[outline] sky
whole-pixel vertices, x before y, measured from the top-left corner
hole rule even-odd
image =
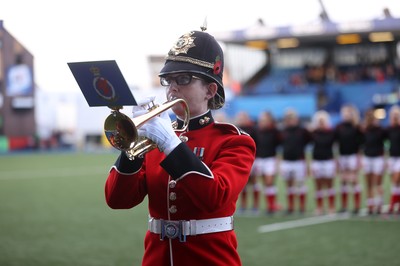
[[[116,60],[128,84],[143,88],[150,87],[149,67],[146,60],[148,55],[165,55],[179,36],[191,30],[199,30],[206,16],[209,33],[244,28],[254,25],[260,17],[267,26],[284,26],[318,22],[321,9],[320,0],[248,0],[244,1],[230,0],[204,0],[200,1],[176,0],[148,0],[144,1],[122,0],[0,0],[0,20],[4,20],[2,25],[34,55],[34,69],[35,81],[39,89],[46,91],[80,91],[67,65],[68,62],[103,60]],[[400,17],[400,0],[322,0],[331,20],[338,22],[363,20],[383,17],[383,8],[389,7],[393,16]]]

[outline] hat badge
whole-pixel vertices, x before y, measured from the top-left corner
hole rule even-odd
[[[187,54],[188,50],[191,48],[196,46],[194,43],[194,41],[195,37],[191,36],[195,33],[194,32],[190,32],[181,36],[169,52],[169,55],[174,55],[183,54],[181,53]]]

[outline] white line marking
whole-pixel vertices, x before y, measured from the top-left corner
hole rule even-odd
[[[258,230],[259,233],[266,233],[295,228],[303,227],[313,225],[349,219],[349,218],[353,216],[349,213],[337,213],[333,214],[328,215],[311,217],[297,220],[288,221],[265,225],[259,227]],[[358,217],[364,217],[368,216],[366,208],[362,208],[357,216]],[[390,205],[382,205],[382,213],[386,213]]]
[[[272,232],[289,229],[303,227],[318,224],[326,223],[335,221],[348,219],[350,218],[350,214],[346,213],[343,214],[333,214],[321,216],[306,218],[298,220],[290,221],[283,222],[260,226],[258,229],[259,234],[260,233],[265,233]]]

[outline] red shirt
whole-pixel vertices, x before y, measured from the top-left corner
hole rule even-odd
[[[234,215],[238,196],[246,184],[255,156],[255,144],[252,138],[231,124],[227,124],[214,122],[210,111],[203,116],[191,120],[189,124],[189,130],[182,135],[186,137],[187,141],[181,144],[167,156],[156,149],[146,154],[144,160],[129,161],[123,152],[112,169],[106,182],[105,190],[107,203],[112,208],[122,209],[131,208],[139,204],[148,196],[149,215],[157,219],[172,220],[185,220],[219,218]],[[142,265],[192,265],[242,265],[237,250],[236,234],[232,230],[223,232],[188,236],[186,242],[179,242],[179,239],[165,239],[161,241],[159,235],[148,231],[145,238],[145,251]],[[176,182],[175,186],[169,186],[171,181]]]

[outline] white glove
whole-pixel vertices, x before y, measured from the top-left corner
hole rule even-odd
[[[138,110],[133,110],[132,113],[132,118],[134,118],[145,114],[149,111],[148,110],[142,109],[136,109]]]
[[[142,115],[148,112],[148,110],[144,107],[140,105],[137,105],[132,107],[132,118],[134,118],[138,116]]]
[[[180,139],[178,137],[172,128],[171,121],[169,116],[166,111],[159,116],[154,117],[141,126],[138,130],[138,134],[151,140],[158,146],[159,150],[163,152],[167,155],[181,143]]]

